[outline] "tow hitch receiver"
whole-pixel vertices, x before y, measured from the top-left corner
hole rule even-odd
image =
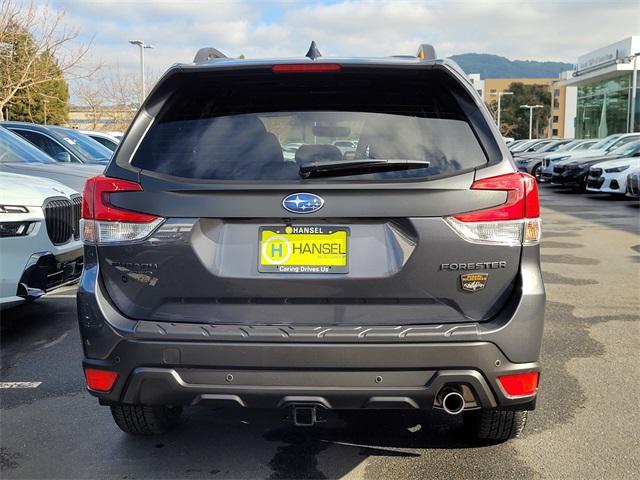
[[[304,426],[309,427],[314,425],[318,422],[317,411],[317,406],[293,406],[293,421],[296,426]]]

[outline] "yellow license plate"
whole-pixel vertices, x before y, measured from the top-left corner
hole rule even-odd
[[[259,255],[258,268],[259,272],[284,273],[348,273],[348,241],[349,231],[348,227],[322,226],[265,226],[259,228]]]

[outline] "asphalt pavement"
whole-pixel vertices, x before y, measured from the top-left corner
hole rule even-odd
[[[539,401],[523,438],[503,444],[483,444],[466,439],[459,419],[439,413],[427,414],[370,413],[346,416],[329,415],[326,422],[314,428],[296,428],[284,420],[282,411],[187,409],[181,427],[169,435],[147,438],[129,437],[116,428],[108,409],[100,406],[84,389],[73,286],[59,290],[24,308],[2,312],[0,392],[0,478],[119,478],[250,478],[269,479],[292,478],[493,478],[589,478],[610,479],[638,478],[640,470],[640,316],[640,203],[601,195],[576,195],[566,191],[542,188],[543,222],[542,262],[548,296]]]

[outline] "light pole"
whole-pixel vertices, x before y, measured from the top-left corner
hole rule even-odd
[[[494,92],[489,94],[497,97],[497,123],[498,129],[501,135],[501,100],[502,96],[507,95],[513,95],[513,92],[509,91],[502,91],[498,92]]]
[[[143,40],[129,40],[130,44],[139,46],[140,51],[140,55],[141,93],[141,98],[140,102],[142,103],[146,96],[145,80],[144,57],[144,49],[149,49],[154,48],[153,45],[149,45],[145,44]]]
[[[636,99],[637,81],[637,59],[640,54],[640,52],[634,54],[627,58],[629,61],[633,56],[633,62],[632,83],[630,99],[629,120],[629,125],[628,132],[632,134],[635,130]]]
[[[532,120],[533,110],[539,108],[543,108],[543,105],[542,105],[536,104],[538,105],[521,105],[520,108],[523,109],[529,109],[529,138],[531,141],[532,137]]]
[[[43,100],[44,108],[44,125],[47,125],[47,105],[49,102],[49,100],[45,99]]]

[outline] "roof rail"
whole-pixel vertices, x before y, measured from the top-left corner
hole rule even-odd
[[[433,60],[437,59],[435,49],[432,45],[428,44],[420,44],[419,48],[416,56],[421,60]]]
[[[218,50],[212,47],[205,47],[199,49],[194,58],[193,63],[198,64],[214,59],[229,58]]]

